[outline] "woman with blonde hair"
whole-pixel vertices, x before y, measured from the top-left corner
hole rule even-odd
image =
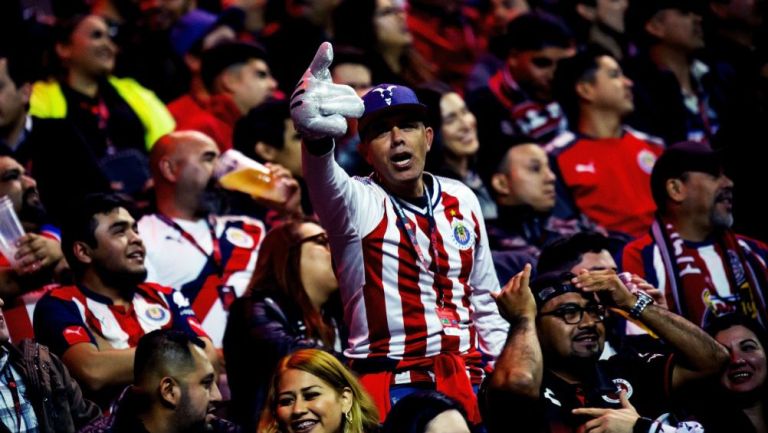
[[[267,404],[262,414],[258,429],[258,433],[296,433],[310,430],[314,433],[376,433],[379,429],[377,409],[354,375],[333,356],[325,351],[314,349],[304,349],[290,354],[281,360],[271,382],[268,392]]]

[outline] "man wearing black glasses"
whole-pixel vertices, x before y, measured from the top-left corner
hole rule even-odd
[[[578,274],[556,271],[540,275],[529,287],[530,264],[509,282],[497,298],[500,311],[510,323],[510,333],[505,347],[496,364],[496,369],[487,381],[483,399],[488,432],[503,431],[509,425],[507,420],[514,419],[518,431],[573,432],[577,431],[628,432],[662,431],[658,419],[671,410],[670,393],[687,382],[717,373],[727,360],[725,350],[691,323],[654,304],[652,298],[641,291],[631,292],[613,269],[579,270]],[[676,354],[668,355],[653,353],[621,353],[606,360],[599,360],[605,341],[604,320],[609,311],[628,316],[649,328],[665,341]],[[685,431],[700,431],[698,423],[684,422]]]

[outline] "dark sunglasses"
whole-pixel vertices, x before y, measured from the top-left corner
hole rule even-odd
[[[539,313],[539,316],[545,316],[550,315],[555,316],[561,319],[566,323],[571,325],[578,324],[583,320],[584,312],[587,312],[594,320],[599,322],[604,320],[606,315],[606,309],[604,306],[597,304],[591,304],[583,307],[573,304],[569,304],[552,311],[543,313]]]

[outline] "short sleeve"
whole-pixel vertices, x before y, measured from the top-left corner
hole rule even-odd
[[[77,307],[73,302],[55,297],[49,293],[42,297],[36,306],[33,320],[35,335],[38,342],[49,347],[56,355],[61,356],[72,346],[82,343],[89,343],[97,345],[95,338],[86,325]]]

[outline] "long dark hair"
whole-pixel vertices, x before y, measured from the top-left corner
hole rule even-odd
[[[249,285],[247,296],[252,296],[265,292],[278,298],[280,305],[285,309],[295,309],[297,313],[301,315],[309,337],[320,339],[326,347],[333,347],[335,336],[334,330],[326,318],[313,307],[300,278],[301,252],[301,244],[302,236],[300,232],[301,226],[306,223],[320,224],[315,220],[308,218],[296,218],[274,227],[267,233],[261,245],[255,270]]]

